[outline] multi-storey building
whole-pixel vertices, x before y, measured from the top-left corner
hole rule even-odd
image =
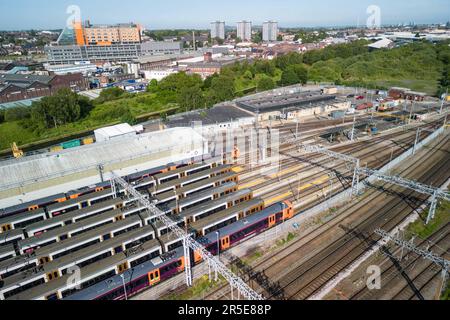
[[[248,21],[242,21],[237,23],[237,37],[241,39],[243,41],[251,41],[252,31],[252,23]]]
[[[211,23],[211,38],[213,39],[217,38],[221,39],[225,39],[225,22],[221,21],[216,21]]]
[[[81,22],[74,22],[73,26],[76,38],[76,44],[81,46],[84,45],[103,45],[120,44],[141,43],[141,26],[132,23],[128,24],[108,25],[92,25],[88,22],[83,25]]]
[[[74,27],[65,29],[61,34],[57,42],[45,48],[48,58],[48,63],[52,65],[73,64],[82,61],[90,61],[94,63],[115,62],[126,62],[131,61],[141,56],[152,55],[182,54],[183,49],[182,42],[141,42],[141,29],[139,25],[133,24],[109,26],[92,26],[88,23],[84,26],[80,23],[74,23]]]
[[[277,41],[278,33],[278,22],[274,21],[263,22],[263,41],[268,42]]]

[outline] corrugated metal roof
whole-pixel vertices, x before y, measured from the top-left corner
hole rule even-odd
[[[165,151],[169,151],[174,155],[178,155],[182,153],[188,155],[196,147],[201,146],[203,142],[203,138],[191,128],[175,128],[171,129],[134,136],[119,137],[112,140],[79,147],[62,151],[57,153],[50,153],[0,162],[0,175],[2,178],[0,182],[0,190],[5,190],[15,187],[19,184],[28,184],[37,181],[44,181],[79,172],[83,172],[95,168],[100,164],[107,165],[122,162]]]

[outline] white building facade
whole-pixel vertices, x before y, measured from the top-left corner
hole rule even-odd
[[[263,22],[263,41],[268,42],[270,42],[277,41],[278,33],[278,22],[274,21]]]
[[[241,41],[251,41],[252,31],[252,23],[248,21],[242,21],[237,23],[237,37],[241,39]]]
[[[225,38],[225,22],[221,21],[216,21],[211,23],[211,38],[213,39],[218,38],[224,40]]]

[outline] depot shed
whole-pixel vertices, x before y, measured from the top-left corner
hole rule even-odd
[[[94,131],[96,142],[110,141],[109,140],[119,137],[130,136],[135,136],[137,133],[135,129],[130,125],[126,123],[122,124],[103,128]]]

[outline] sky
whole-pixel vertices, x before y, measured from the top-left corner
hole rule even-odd
[[[190,28],[207,29],[211,21],[220,20],[225,21],[228,26],[235,26],[237,21],[244,20],[250,20],[255,25],[260,25],[264,20],[277,20],[281,27],[303,27],[365,25],[368,18],[367,9],[370,5],[377,5],[381,11],[381,24],[391,24],[415,22],[416,24],[427,23],[444,23],[450,20],[450,6],[448,0],[295,0],[136,0],[126,1],[122,0],[0,0],[0,30],[49,29],[62,29],[70,16],[67,12],[67,8],[72,5],[79,6],[83,21],[88,19],[94,24],[103,24],[125,22],[134,22],[139,23],[150,29],[181,28]]]

